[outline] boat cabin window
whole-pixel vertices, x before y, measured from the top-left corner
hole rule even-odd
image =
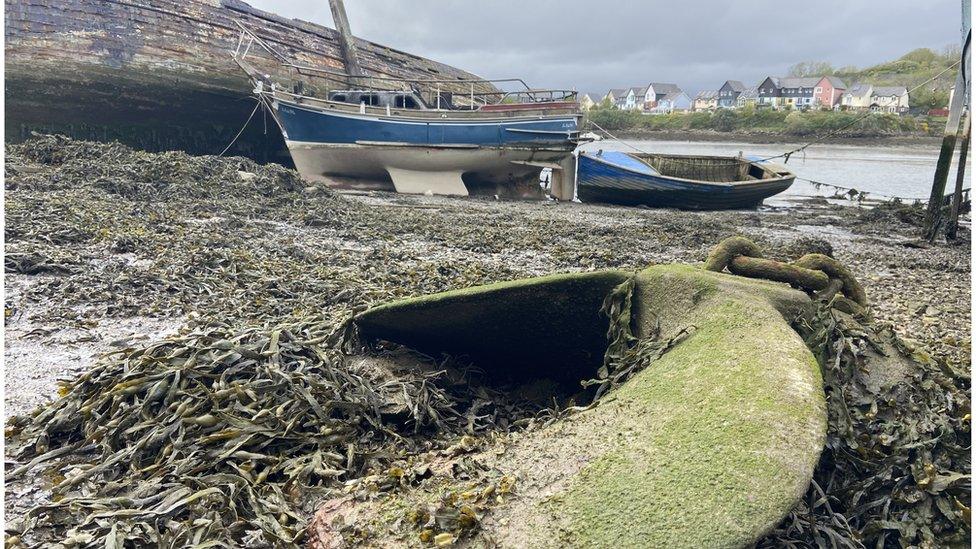
[[[455,106],[453,104],[453,93],[445,91],[440,91],[438,101],[438,95],[434,93],[433,102],[431,102],[440,109],[445,110],[455,110]]]
[[[396,108],[414,109],[418,109],[419,107],[417,103],[412,96],[404,96],[400,95],[395,97],[394,106]]]
[[[357,105],[364,104],[371,107],[391,107],[399,109],[409,109],[422,110],[426,108],[422,100],[414,94],[394,91],[371,91],[343,90],[329,93],[329,100]]]

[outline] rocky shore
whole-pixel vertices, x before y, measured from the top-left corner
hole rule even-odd
[[[875,317],[956,372],[969,372],[971,340],[970,231],[964,229],[958,242],[929,245],[917,241],[919,210],[897,204],[868,208],[810,199],[753,211],[693,212],[550,202],[511,202],[386,194],[341,195],[303,181],[292,171],[239,158],[191,157],[181,153],[143,154],[119,145],[78,142],[56,137],[41,137],[7,148],[5,282],[6,418],[25,413],[58,395],[59,380],[82,374],[99,355],[138,346],[185,328],[218,325],[229,331],[273,326],[314,316],[335,322],[372,304],[391,299],[537,275],[616,268],[637,270],[652,264],[702,262],[713,245],[732,235],[745,235],[759,244],[771,258],[789,260],[811,251],[830,254],[846,264],[864,284]],[[14,516],[48,497],[43,478],[33,482],[8,484],[4,502]]]

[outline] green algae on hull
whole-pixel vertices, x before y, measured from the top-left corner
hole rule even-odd
[[[825,440],[826,410],[819,365],[788,321],[808,312],[810,298],[783,285],[714,273],[683,265],[654,266],[638,274],[633,299],[633,324],[638,338],[671,337],[683,328],[694,327],[693,334],[592,408],[524,435],[493,464],[520,479],[520,496],[495,510],[484,524],[487,538],[506,546],[559,547],[736,547],[754,544],[789,512],[807,488]],[[585,333],[604,296],[631,275],[614,271],[529,279],[396,302],[366,312],[358,321],[364,332],[406,344],[422,343],[428,348],[472,345],[485,357],[513,351],[536,357],[577,341],[566,327]],[[549,339],[524,336],[521,345],[493,351],[492,346],[526,334],[558,333],[565,337]],[[488,322],[493,337],[484,337],[485,318],[499,322]],[[601,320],[594,334],[606,333],[607,321]]]
[[[694,323],[695,333],[616,391],[614,401],[591,412],[591,424],[615,417],[604,436],[617,442],[597,455],[562,492],[539,505],[539,511],[560,526],[562,544],[591,547],[655,546],[680,547],[737,547],[751,545],[784,517],[806,490],[824,442],[826,415],[821,378],[816,360],[773,304],[793,309],[806,298],[784,288],[721,275],[716,277],[687,267],[655,267],[641,273],[637,282],[638,326],[645,335],[654,317],[667,316],[669,324]],[[685,301],[690,294],[699,302],[689,309]]]

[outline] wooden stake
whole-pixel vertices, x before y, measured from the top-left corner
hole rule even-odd
[[[941,149],[934,177],[925,219],[925,237],[931,242],[936,236],[941,219],[946,184],[954,151],[966,94],[962,63],[957,72],[955,89],[945,130]],[[963,59],[965,60],[966,55],[964,50]]]
[[[930,242],[934,240],[941,222],[945,190],[947,180],[965,101],[968,95],[971,30],[971,0],[961,0],[961,18],[962,22],[961,35],[963,45],[955,85],[955,91],[950,104],[950,111],[945,130],[939,159],[937,165],[925,219],[925,236]]]
[[[964,183],[968,150],[970,145],[971,123],[971,113],[967,113],[964,118],[962,133],[961,148],[958,162],[956,179],[950,215],[946,229],[946,236],[947,240],[953,240],[957,237],[958,219],[961,208],[963,183]]]

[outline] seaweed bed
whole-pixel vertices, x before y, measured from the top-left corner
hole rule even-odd
[[[713,244],[740,233],[758,242],[771,258],[792,259],[807,251],[828,252],[847,264],[866,285],[877,322],[892,325],[919,367],[914,384],[851,396],[860,352],[870,341],[826,315],[808,337],[824,362],[830,409],[830,439],[809,494],[762,546],[939,546],[969,543],[969,232],[954,244],[918,245],[913,207],[894,204],[865,209],[813,200],[755,211],[700,213],[553,203],[519,203],[389,195],[340,196],[275,165],[260,166],[246,159],[143,153],[119,146],[40,136],[6,149],[5,304],[8,468],[8,543],[181,545],[206,542],[256,546],[290,544],[305,537],[305,526],[317,504],[344,495],[373,497],[426,477],[424,455],[455,458],[457,473],[482,494],[509,494],[515,481],[499,471],[479,471],[463,457],[471,448],[493,444],[510,432],[557,419],[577,401],[565,393],[555,403],[542,401],[530,390],[498,390],[461,360],[411,355],[402,349],[372,349],[374,360],[348,360],[350,315],[384,300],[543,274],[702,261]],[[477,519],[490,511],[490,497],[450,497],[429,511],[403,518],[407,539],[417,544],[441,543],[477,534]],[[370,532],[348,531],[344,541],[368,542]]]

